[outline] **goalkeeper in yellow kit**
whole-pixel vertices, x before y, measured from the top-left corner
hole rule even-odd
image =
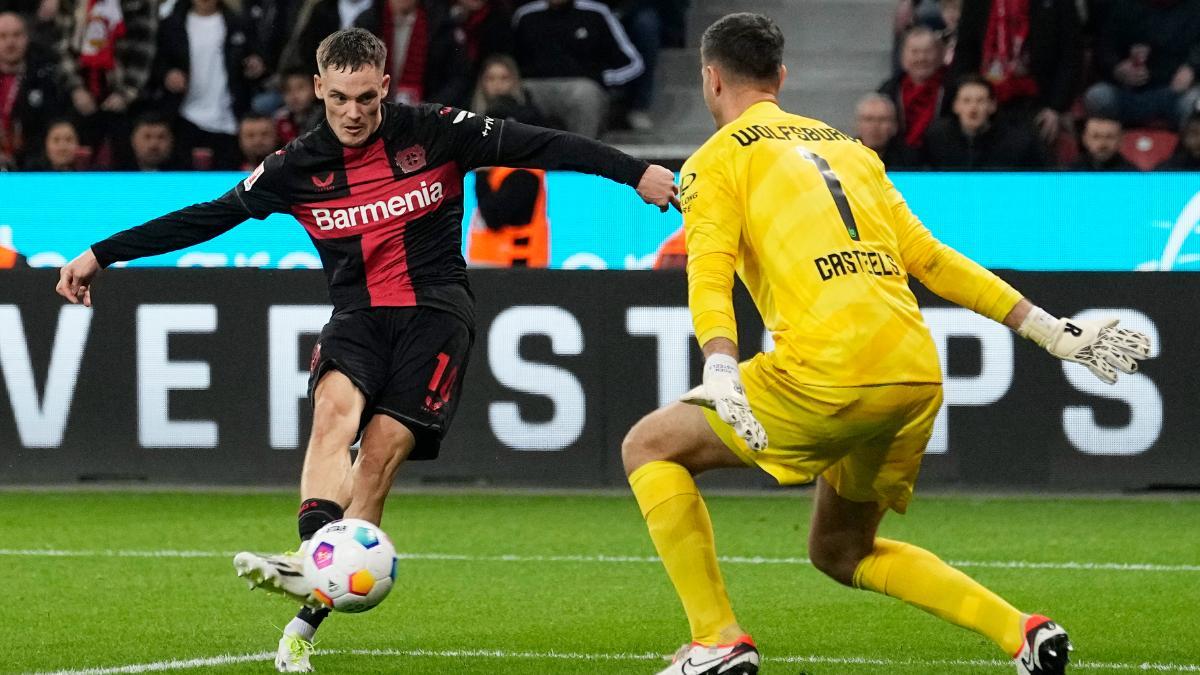
[[[1117,370],[1131,373],[1150,350],[1147,337],[1106,323],[1057,319],[1032,304],[1001,279],[935,239],[906,206],[874,152],[826,124],[781,111],[776,97],[787,71],[782,64],[783,35],[769,18],[734,13],[714,23],[704,34],[701,49],[705,99],[719,129],[682,167],[680,191],[688,255],[689,306],[706,361],[702,386],[637,423],[621,448],[626,471],[655,545],[687,613],[692,635],[662,675],[757,674],[760,654],[732,612],[717,563],[711,522],[692,476],[712,468],[758,466],[784,484],[817,482],[808,553],[814,567],[845,585],[889,595],[988,637],[1014,659],[1018,673],[1064,673],[1071,645],[1065,631],[1046,617],[1024,613],[923,548],[875,536],[885,511],[905,512],[942,397],[941,376],[935,347],[908,285],[910,275],[943,297],[1011,327],[1060,358],[1082,363],[1102,379],[1114,383]],[[737,364],[737,334],[731,298],[734,272],[742,278],[775,341],[775,350]]]

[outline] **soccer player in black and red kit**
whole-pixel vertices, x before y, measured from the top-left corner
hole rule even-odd
[[[644,201],[664,209],[676,198],[672,173],[580,136],[494,119],[454,108],[429,105],[411,107],[384,102],[390,80],[384,70],[387,56],[384,44],[364,29],[338,30],[319,45],[315,89],[325,106],[327,121],[268,157],[252,174],[218,199],[181,209],[100,241],[61,269],[57,291],[71,302],[91,306],[91,285],[99,270],[116,262],[178,250],[216,237],[247,219],[289,212],[305,227],[323,262],[334,310],[314,350],[309,390],[315,413],[301,480],[300,537],[303,542],[330,521],[351,516],[377,523],[401,461],[434,458],[453,417],[474,332],[473,302],[461,249],[464,173],[482,165],[582,171],[635,187]],[[300,552],[275,556],[238,555],[234,566],[254,583],[311,605],[314,601],[301,576]],[[286,628],[275,664],[282,672],[308,671],[312,637],[327,610],[304,609]],[[348,448],[361,433],[361,447],[352,465]]]

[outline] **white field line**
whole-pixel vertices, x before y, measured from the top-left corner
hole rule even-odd
[[[666,656],[650,653],[581,653],[549,651],[545,652],[494,650],[436,650],[361,649],[357,650],[318,650],[317,655],[342,655],[376,657],[524,660],[607,661],[651,661],[666,660]],[[898,666],[939,667],[971,667],[1012,668],[1011,662],[1002,660],[968,659],[898,659],[810,655],[768,656],[764,660],[769,663],[877,666],[890,669]],[[110,675],[181,670],[272,660],[274,655],[268,652],[237,655],[223,655],[206,658],[163,661],[112,667],[54,671],[47,675]],[[1200,672],[1200,665],[1150,662],[1131,663],[1099,662],[1073,661],[1073,670],[1102,670],[1160,672]]]
[[[1200,564],[1172,564],[1074,561],[1050,562],[1012,560],[948,560],[951,565],[964,568],[1025,569],[1054,570],[1146,572],[1200,572]],[[480,555],[441,553],[411,553],[401,552],[397,555],[403,560],[423,561],[498,562],[531,563],[550,562],[583,563],[659,563],[659,558],[651,556],[591,555],[520,555],[516,554]],[[184,550],[124,550],[0,549],[0,557],[66,557],[156,558],[232,558],[236,552]],[[721,556],[718,561],[727,564],[764,565],[807,565],[811,562],[804,557]]]

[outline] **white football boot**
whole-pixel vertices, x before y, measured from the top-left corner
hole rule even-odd
[[[239,577],[246,578],[251,589],[258,588],[282,595],[308,607],[316,609],[324,606],[313,592],[313,587],[306,579],[303,568],[304,545],[300,550],[279,555],[263,556],[248,552],[238,553],[234,558],[233,563]]]
[[[1025,623],[1025,637],[1021,649],[1014,658],[1017,675],[1063,675],[1069,662],[1069,655],[1073,647],[1065,630],[1045,616],[1033,615]]]
[[[275,667],[278,672],[313,672],[314,668],[310,665],[310,658],[314,651],[313,643],[300,637],[285,633],[280,639],[275,660]]]
[[[682,646],[676,653],[670,666],[658,673],[658,675],[756,675],[759,669],[760,659],[755,643],[749,635],[743,635],[733,643],[713,646],[707,646],[694,642]]]

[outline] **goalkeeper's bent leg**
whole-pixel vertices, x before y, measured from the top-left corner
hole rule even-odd
[[[745,466],[714,434],[697,407],[674,404],[649,416],[634,428],[627,437],[622,449],[630,484],[655,546],[687,614],[693,641],[707,645],[729,643],[744,634],[734,615],[717,561],[713,529],[706,506],[691,474],[717,466]]]
[[[876,537],[875,532],[882,513],[877,505],[849,501],[837,495],[832,486],[822,478],[818,483],[813,524],[810,534],[809,555],[815,567],[845,585],[876,592],[902,600],[946,621],[979,633],[990,639],[1011,656],[1021,648],[1023,639],[1022,614],[999,596],[928,551],[910,544]]]

